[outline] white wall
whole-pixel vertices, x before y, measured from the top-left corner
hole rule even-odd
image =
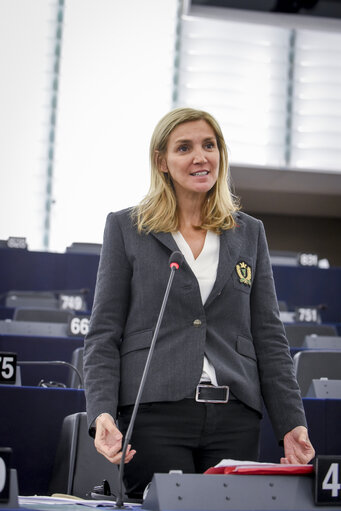
[[[131,0],[127,1],[99,0],[71,0],[66,5],[61,68],[55,170],[54,206],[52,220],[51,249],[60,249],[73,241],[90,241],[101,242],[105,218],[108,212],[136,204],[147,191],[149,180],[148,146],[152,131],[156,123],[172,106],[172,84],[177,2],[173,0]]]
[[[148,147],[151,134],[156,123],[172,106],[172,82],[178,0],[66,0],[60,75],[54,172],[53,205],[51,220],[51,250],[63,251],[72,241],[101,242],[105,218],[108,212],[136,204],[147,191],[149,179]],[[2,72],[0,84],[0,132],[1,136],[0,165],[0,239],[7,239],[9,235],[26,236],[31,249],[42,249],[47,157],[47,147],[50,83],[50,69],[53,63],[52,54],[56,3],[43,0],[0,0],[0,64]]]
[[[47,125],[49,110],[48,105],[50,85],[50,75],[53,27],[55,8],[54,2],[43,0],[0,0],[0,161],[0,239],[6,239],[10,236],[27,236],[30,247],[41,246],[44,214],[44,197],[47,151],[46,147]]]

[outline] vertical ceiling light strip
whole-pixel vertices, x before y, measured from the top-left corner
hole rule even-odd
[[[55,142],[58,100],[60,62],[61,54],[63,28],[65,0],[58,0],[56,7],[55,30],[55,38],[53,48],[53,59],[52,78],[50,102],[49,106],[50,110],[48,126],[47,161],[45,199],[45,215],[43,227],[43,246],[45,250],[49,250],[50,240],[51,210],[53,203],[53,192],[54,162]]]
[[[172,107],[172,108],[176,108],[178,102],[179,88],[180,59],[181,49],[181,21],[185,8],[187,11],[187,3],[183,0],[179,0],[178,4],[177,15],[176,27],[175,46],[174,56],[173,77]]]
[[[291,167],[306,168],[340,173],[341,167],[341,36],[339,31],[323,31],[303,28],[297,30],[295,46],[294,79],[295,86],[293,92]]]
[[[294,82],[295,55],[296,29],[291,29],[289,39],[288,64],[288,78],[287,95],[286,118],[285,143],[284,149],[285,151],[284,158],[286,167],[290,166],[291,162],[292,133],[293,115]]]

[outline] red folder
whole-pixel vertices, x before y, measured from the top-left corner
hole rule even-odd
[[[204,474],[241,474],[248,475],[252,474],[257,475],[287,475],[310,474],[314,472],[314,465],[278,464],[272,464],[268,465],[264,464],[247,465],[244,464],[240,465],[233,465],[214,467],[209,468]]]

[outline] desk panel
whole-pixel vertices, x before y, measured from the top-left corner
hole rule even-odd
[[[89,310],[92,306],[99,258],[98,254],[35,252],[16,249],[0,249],[0,296],[10,290],[39,290],[43,291],[67,289],[78,289],[85,288],[89,290],[87,299]],[[322,269],[314,267],[273,266],[274,275],[278,298],[287,302],[289,306],[301,305],[310,306],[322,304],[326,304],[327,308],[322,311],[322,322],[341,323],[341,310],[339,298],[339,291],[341,287],[341,268]]]
[[[341,455],[341,437],[340,433],[341,415],[341,399],[325,399],[304,398],[303,402],[309,430],[309,435],[317,455],[323,454],[332,455]],[[265,412],[262,422],[261,433],[260,461],[278,463],[283,453],[283,448],[279,446],[276,439],[267,413]]]
[[[0,335],[0,351],[17,352],[17,360],[27,361],[30,360],[59,360],[67,362],[71,362],[72,352],[83,345],[83,339],[75,338],[45,337],[47,338],[24,336]],[[70,369],[64,367],[48,366],[21,366],[21,375],[22,385],[29,386],[36,386],[41,379],[52,381],[59,381],[65,383],[69,381]]]
[[[10,446],[13,450],[13,467],[18,470],[19,489],[20,495],[47,494],[63,418],[67,415],[85,410],[85,399],[83,390],[63,389],[46,389],[40,388],[1,386],[0,391],[0,408],[1,412],[0,429],[1,446]],[[303,400],[308,422],[311,439],[317,454],[341,455],[341,437],[339,433],[339,425],[341,421],[341,400],[323,400],[307,398]],[[261,426],[261,441],[260,460],[268,462],[278,462],[283,453],[283,449],[278,445],[266,413]]]
[[[37,252],[33,252],[17,249],[0,249],[0,295],[10,290],[26,290],[49,291],[86,289],[89,290],[87,297],[87,303],[89,310],[92,307],[93,297],[99,259],[99,255],[93,254],[63,253]]]
[[[83,390],[64,389],[52,389],[24,387],[0,386],[0,408],[1,412],[0,429],[0,441],[2,446],[11,447],[13,451],[12,460],[12,468],[16,468],[18,473],[19,495],[47,495],[49,482],[51,475],[63,419],[67,415],[85,410],[85,399]]]
[[[284,300],[289,306],[314,306],[322,304],[326,304],[326,309],[321,311],[322,321],[325,323],[337,323],[341,322],[341,307],[339,298],[341,286],[341,268],[322,269],[314,267],[299,267],[273,266],[273,271],[277,294],[279,300]]]

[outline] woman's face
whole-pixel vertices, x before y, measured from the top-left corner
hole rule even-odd
[[[218,179],[220,155],[215,134],[211,126],[204,120],[186,122],[177,126],[171,133],[168,140],[166,155],[161,162],[161,171],[169,173],[172,179],[177,197],[181,195],[206,194],[215,184]]]

